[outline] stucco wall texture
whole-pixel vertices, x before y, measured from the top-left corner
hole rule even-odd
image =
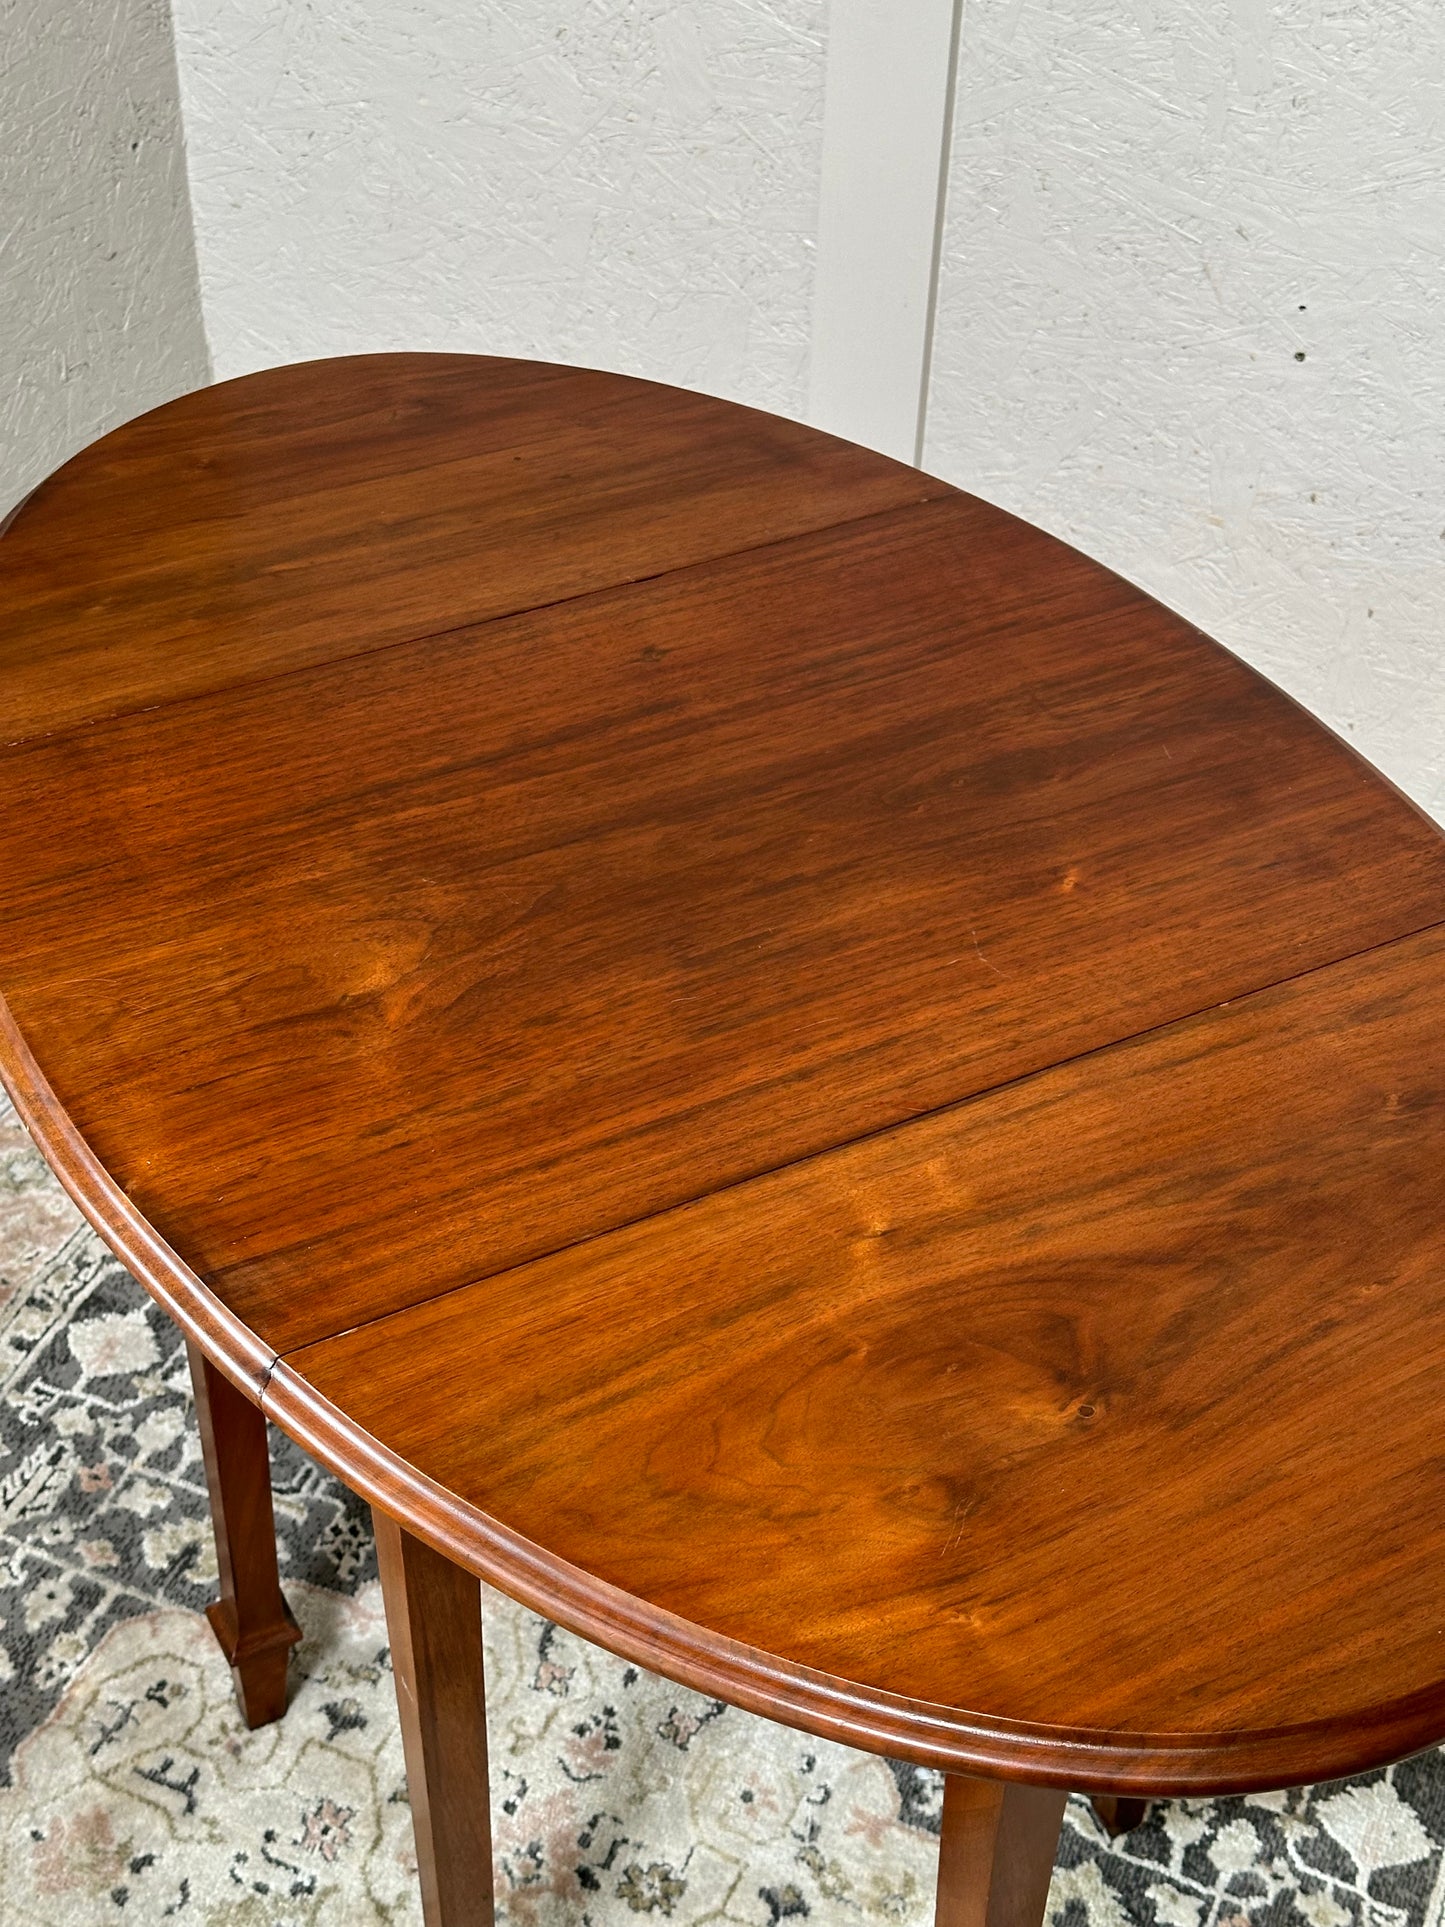
[[[176,0],[176,22],[206,317],[218,376],[300,357],[402,347],[537,355],[645,374],[796,414],[803,403],[823,91],[822,0],[582,0],[493,0],[485,8],[446,0],[337,1],[309,7],[283,0]]]
[[[1161,596],[1279,681],[1445,820],[1445,365],[1436,346],[1445,280],[1445,13],[1431,0],[964,0],[925,465],[1055,530]],[[309,356],[402,346],[535,354],[651,375],[800,415],[805,407],[829,7],[868,0],[174,0],[204,316],[218,376]],[[205,378],[164,0],[0,0],[8,69],[0,88],[7,217],[0,227],[0,506],[111,422]]]
[[[0,421],[0,516],[67,456],[112,426],[208,379],[181,136],[173,44],[166,0],[67,0],[64,6],[0,0]]]
[[[1445,284],[1445,13],[1427,0],[965,0],[926,465],[1059,533],[1160,596],[1277,680],[1441,819],[1445,816]]]

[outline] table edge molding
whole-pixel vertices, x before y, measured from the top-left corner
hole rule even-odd
[[[106,1169],[73,1122],[33,1056],[3,996],[0,996],[0,1077],[26,1129],[67,1193],[100,1237],[215,1366],[257,1404],[278,1356],[192,1270],[154,1229]]]
[[[1238,1794],[1347,1776],[1389,1763],[1434,1743],[1445,1733],[1445,1681],[1373,1710],[1277,1728],[1210,1733],[1137,1733],[1033,1725],[915,1700],[789,1662],[651,1604],[547,1551],[434,1482],[355,1423],[280,1356],[266,1382],[261,1405],[268,1418],[369,1501],[431,1547],[516,1600],[619,1656],[683,1685],[765,1717],[850,1746],[950,1772],[981,1774],[1038,1785],[1158,1797]]]
[[[1230,1795],[1326,1780],[1374,1769],[1435,1744],[1445,1735],[1445,1679],[1376,1709],[1270,1729],[1150,1734],[1031,1725],[907,1698],[783,1660],[652,1605],[552,1554],[437,1484],[347,1417],[235,1315],[145,1219],[77,1129],[29,1049],[4,998],[0,995],[0,1077],[28,1131],[65,1189],[97,1233],[201,1351],[287,1434],[357,1492],[442,1554],[515,1599],[612,1652],[694,1690],[824,1738],[934,1768],[1091,1792],[1157,1797]]]

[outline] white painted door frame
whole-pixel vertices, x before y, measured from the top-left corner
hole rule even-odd
[[[812,325],[808,413],[813,424],[912,463],[921,462],[962,0],[830,0],[820,208]]]

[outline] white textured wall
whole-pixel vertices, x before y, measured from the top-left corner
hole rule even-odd
[[[1445,75],[1445,12],[1432,0],[965,0],[925,463],[1056,530],[1161,595],[1274,676],[1445,817]],[[825,0],[176,0],[177,26],[205,314],[218,374],[363,347],[450,347],[556,357],[646,373],[800,414],[805,404],[825,70]],[[0,506],[102,427],[204,377],[162,0],[0,0],[0,137],[6,205],[0,232]]]
[[[904,33],[893,0],[828,0],[826,80],[807,418],[815,425],[912,464],[920,459],[935,281],[937,245],[961,0],[909,0]]]
[[[966,0],[926,465],[1059,532],[1173,604],[1304,700],[1428,808],[1445,818],[1445,13],[1436,0]]]
[[[207,367],[182,151],[171,27],[163,0],[0,0],[0,515],[73,451],[120,421],[207,380]]]
[[[177,0],[177,32],[206,316],[218,376],[307,356],[401,347],[531,354],[646,374],[798,413],[803,403],[823,81],[821,0],[395,0],[326,0]]]

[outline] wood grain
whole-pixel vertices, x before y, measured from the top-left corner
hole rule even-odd
[[[384,1512],[376,1511],[374,1524],[401,1725],[425,1927],[492,1927],[494,1908],[480,1589],[476,1580],[411,1536]]]
[[[1445,1055],[1439,1043],[1445,931],[1409,939],[504,1275],[291,1356],[272,1375],[266,1405],[377,1491],[414,1471],[408,1511],[456,1556],[579,1629],[730,1699],[751,1672],[752,1703],[826,1731],[834,1700],[871,1708],[871,1742],[957,1768],[992,1761],[1023,1777],[1126,1793],[1240,1789],[1358,1771],[1445,1732],[1438,1573],[1445,1550],[1445,1487],[1432,1392],[1445,1352]],[[344,1412],[354,1434],[340,1445],[302,1387]]]
[[[950,1775],[945,1778],[935,1927],[1041,1927],[1067,1795],[1056,1790]]]
[[[1378,1764],[1445,1733],[1437,1580],[1445,1507],[1432,1415],[1445,1332],[1440,1166],[1445,1143],[1445,839],[1346,748],[1223,650],[1105,570],[987,505],[801,427],[612,376],[458,357],[373,357],[262,374],[170,405],[79,456],[21,507],[0,548],[0,1069],[71,1194],[212,1362],[383,1509],[423,1591],[463,1598],[439,1553],[659,1671],[816,1731],[959,1771],[1128,1796],[1275,1786]]]
[[[136,1205],[257,1335],[279,1351],[1445,916],[1445,842],[1342,746],[1237,661],[1113,576],[986,505],[952,497],[534,613],[70,733],[0,762],[0,978],[16,1019],[75,1123]]]
[[[793,423],[698,395],[603,373],[470,356],[392,355],[306,363],[203,389],[140,418],[78,455],[22,505],[0,551],[0,744],[520,610],[949,491],[944,484]]]
[[[35,1061],[4,1000],[0,996],[0,1077],[27,1131],[72,1199],[120,1260],[168,1312],[186,1337],[256,1401],[275,1363],[276,1351],[256,1336],[182,1260],[137,1209],[77,1129]]]

